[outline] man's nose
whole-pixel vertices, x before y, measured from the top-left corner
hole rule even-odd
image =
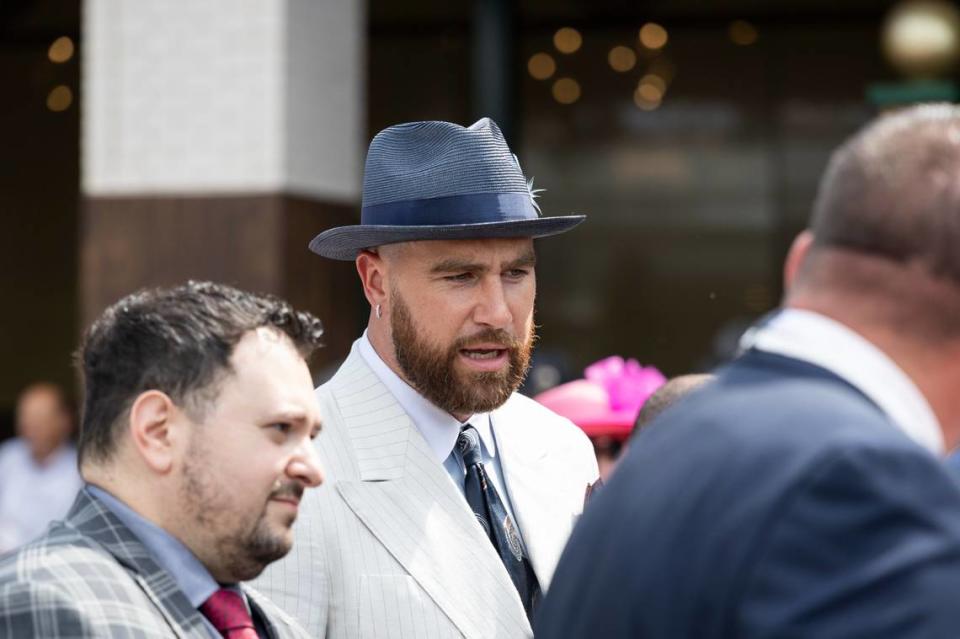
[[[320,462],[319,456],[313,441],[308,439],[302,444],[296,455],[291,461],[288,467],[288,473],[291,477],[300,480],[306,487],[316,487],[323,483],[324,477]]]
[[[491,278],[481,289],[481,297],[478,301],[474,314],[474,320],[479,324],[490,326],[494,328],[508,328],[512,321],[512,313],[508,304],[503,284],[499,278]]]

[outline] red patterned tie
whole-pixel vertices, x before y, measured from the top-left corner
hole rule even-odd
[[[254,624],[241,594],[234,590],[226,589],[221,589],[216,592],[200,606],[200,610],[225,639],[259,639]]]

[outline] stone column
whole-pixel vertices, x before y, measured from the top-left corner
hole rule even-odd
[[[365,3],[349,0],[173,0],[162,2],[131,2],[127,0],[88,0],[84,1],[81,163],[80,301],[82,321],[87,324],[114,300],[142,286],[167,285],[190,279],[211,279],[282,296],[318,314],[326,324],[328,348],[317,357],[321,364],[344,357],[360,325],[361,298],[352,263],[338,264],[311,254],[305,246],[317,231],[357,220],[365,131],[364,85]]]

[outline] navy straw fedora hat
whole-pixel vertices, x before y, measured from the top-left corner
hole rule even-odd
[[[312,251],[325,257],[352,261],[360,250],[391,243],[416,240],[539,237],[561,233],[575,227],[586,218],[582,215],[542,217],[517,160],[508,147],[496,123],[484,117],[469,127],[438,121],[404,123],[382,130],[371,142],[365,166],[360,224],[332,228],[315,237],[308,245]]]

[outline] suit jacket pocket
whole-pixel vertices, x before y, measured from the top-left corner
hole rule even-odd
[[[449,620],[409,574],[388,574],[384,575],[360,575],[358,618],[359,637],[363,639],[407,639],[461,637]]]

